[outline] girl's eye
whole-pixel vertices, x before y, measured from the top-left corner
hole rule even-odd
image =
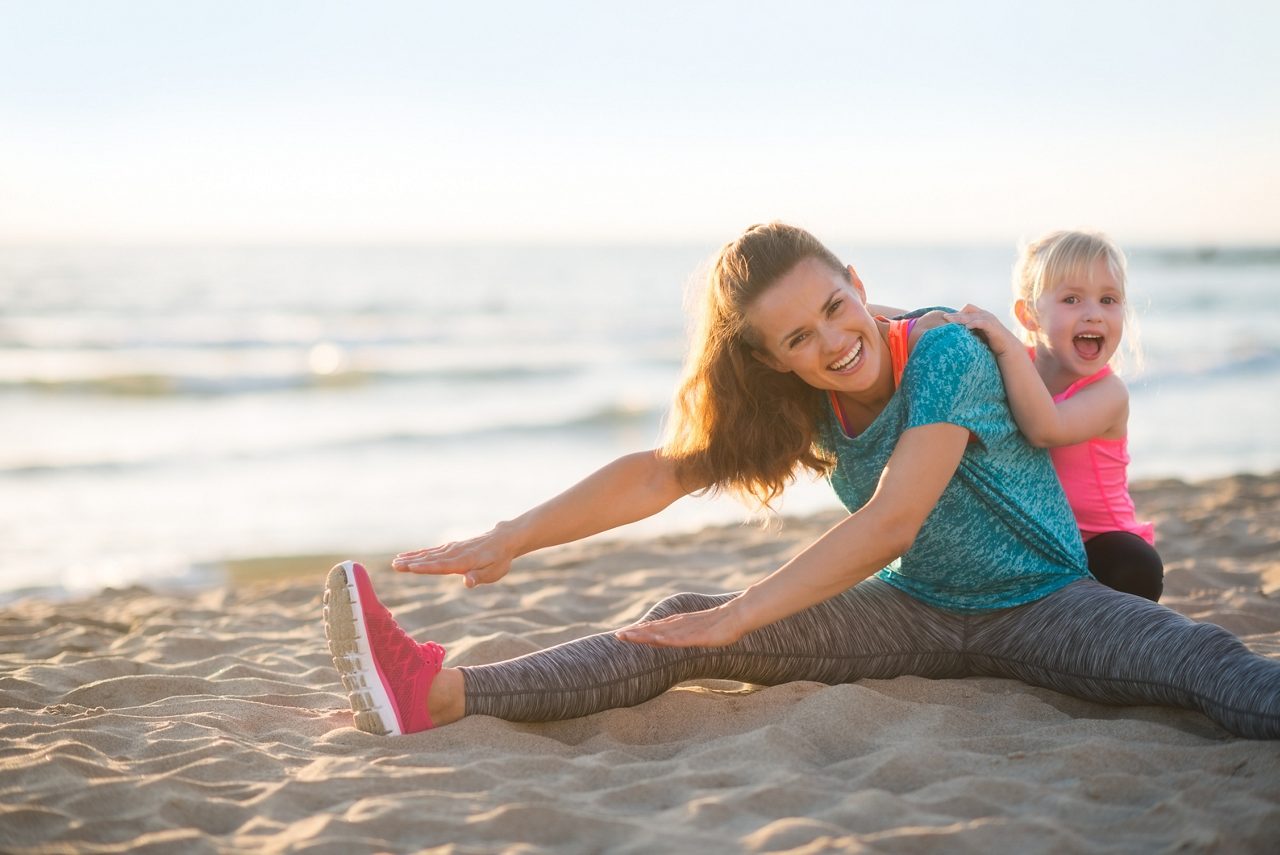
[[[1103,297],[1101,302],[1105,304],[1118,304],[1121,300],[1117,297],[1109,295]]]
[[[808,335],[807,333],[801,333],[790,340],[788,344],[789,348],[794,348],[804,341]]]
[[[1073,295],[1070,295],[1063,298],[1063,302],[1067,304],[1074,304],[1078,302],[1078,298]]]

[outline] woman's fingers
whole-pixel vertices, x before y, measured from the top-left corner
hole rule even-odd
[[[419,561],[443,554],[454,547],[456,544],[451,543],[441,546],[400,553],[395,556],[392,561],[393,566],[403,566],[413,562]]]
[[[471,540],[446,544],[441,546],[400,553],[392,561],[392,568],[400,572],[428,575],[462,575],[468,588],[496,582],[505,576],[510,566],[510,556],[487,537],[479,537]]]
[[[464,582],[469,589],[482,584],[492,584],[505,577],[510,568],[510,562],[496,562],[464,572]]]
[[[729,627],[723,613],[718,608],[705,611],[677,615],[657,621],[636,624],[615,631],[615,637],[626,642],[665,647],[715,647],[728,645],[737,640],[737,636]]]
[[[442,545],[398,554],[392,561],[392,566],[399,570],[406,570],[412,572],[432,572],[429,568],[456,561],[473,553],[478,539],[468,541],[447,543]],[[444,570],[443,572],[456,572],[456,570]]]

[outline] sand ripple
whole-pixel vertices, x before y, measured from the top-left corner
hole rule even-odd
[[[413,852],[821,852],[1273,852],[1280,837],[1280,744],[1234,740],[1198,714],[1154,708],[1114,709],[997,679],[938,681],[910,678],[836,686],[802,683],[764,689],[713,681],[681,687],[645,705],[568,722],[529,726],[476,717],[435,732],[388,740],[355,731],[324,646],[319,597],[324,565],[313,579],[176,596],[134,588],[71,603],[23,602],[0,612],[0,845],[4,852]],[[831,520],[790,521],[780,537],[752,529],[718,529],[631,545],[579,544],[525,560],[507,585],[468,592],[454,582],[379,575],[380,589],[410,629],[430,628],[456,662],[472,663],[521,654],[632,619],[662,595],[680,589],[733,590],[778,565]],[[1167,603],[1185,613],[1229,627],[1265,654],[1280,658],[1280,479],[1243,476],[1196,485],[1158,481],[1135,491],[1139,506],[1158,521],[1168,566]]]

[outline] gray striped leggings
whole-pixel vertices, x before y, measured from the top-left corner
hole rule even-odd
[[[484,714],[515,721],[558,720],[641,703],[681,682],[694,679],[727,679],[768,686],[802,679],[832,684],[908,675],[935,678],[986,676],[1010,678],[1095,702],[1122,705],[1164,705],[1200,711],[1236,736],[1280,739],[1280,663],[1251,652],[1232,634],[1213,624],[1195,622],[1151,601],[1112,590],[1092,580],[1078,581],[1034,603],[979,615],[945,612],[922,603],[873,577],[832,599],[752,633],[724,648],[659,648],[619,641],[610,633],[590,636],[500,663],[463,667],[467,714]],[[737,595],[683,594],[664,599],[645,616],[647,620],[713,607]]]

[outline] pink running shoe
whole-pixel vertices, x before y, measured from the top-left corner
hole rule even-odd
[[[348,692],[356,727],[365,732],[381,735],[399,735],[417,732],[434,727],[427,709],[428,694],[436,674],[441,670],[445,652],[441,646],[433,642],[418,644],[398,626],[391,614],[377,599],[365,568],[357,562],[347,561],[332,568],[328,575],[324,600],[324,614],[328,644],[334,663]]]

